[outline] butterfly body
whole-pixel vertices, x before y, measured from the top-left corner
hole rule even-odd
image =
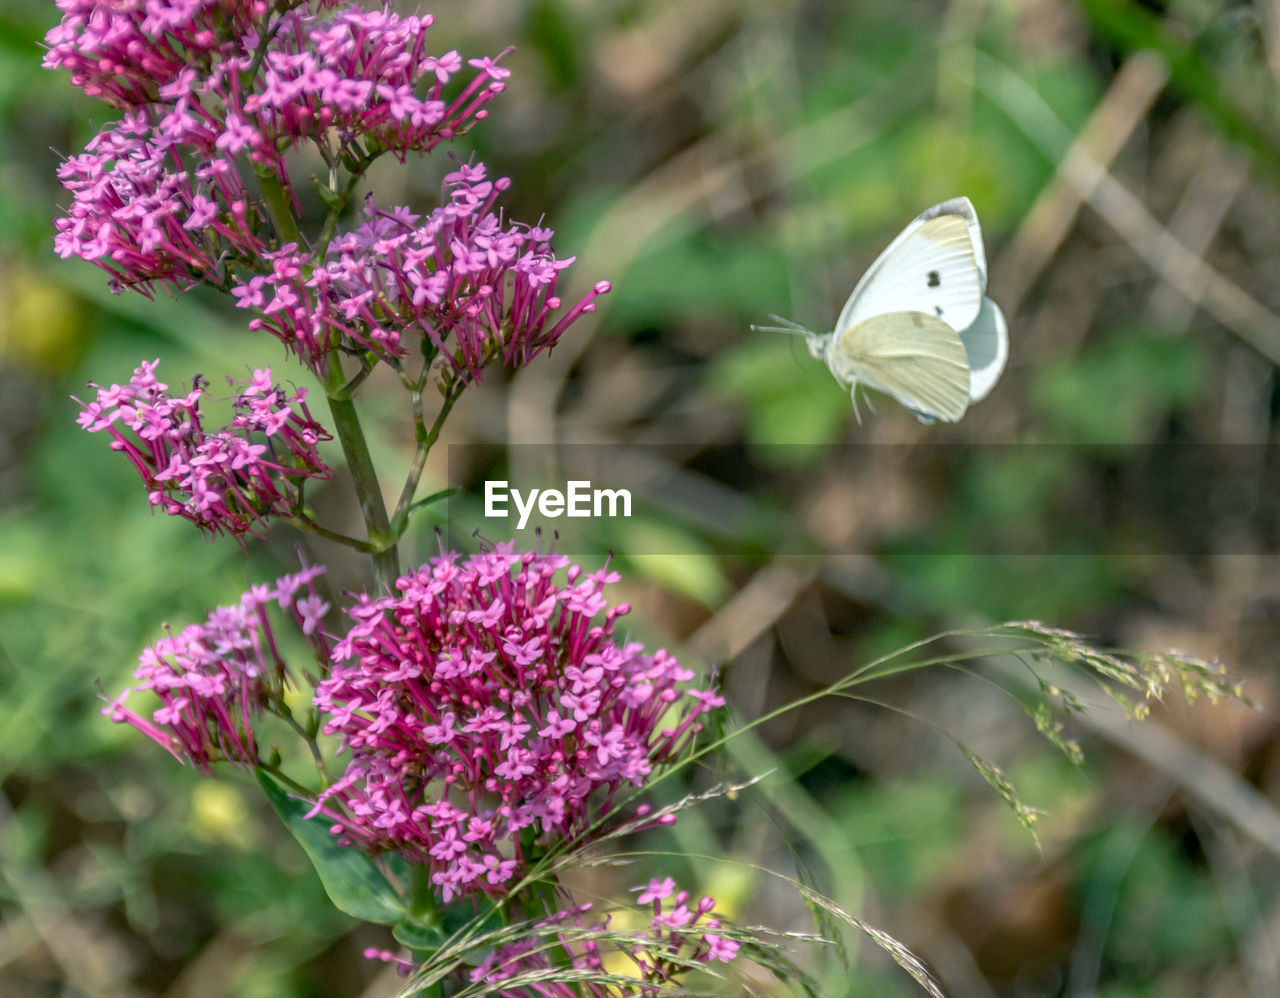
[[[985,296],[987,277],[985,253],[976,214],[968,198],[954,198],[929,208],[909,224],[870,267],[849,296],[831,333],[819,334],[788,321],[782,327],[757,327],[804,335],[812,355],[825,361],[833,376],[855,395],[859,384],[888,394],[926,421],[958,421],[971,403],[986,396],[999,378],[1008,356],[1007,326],[999,307]]]

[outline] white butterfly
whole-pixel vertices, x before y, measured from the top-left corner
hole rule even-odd
[[[887,393],[926,422],[960,420],[970,404],[987,396],[1005,368],[1008,351],[1007,323],[999,307],[985,295],[988,269],[977,215],[967,197],[949,199],[924,211],[902,231],[868,269],[847,300],[831,333],[820,334],[774,315],[781,326],[757,326],[753,329],[804,334],[812,356],[824,360],[839,383],[850,386],[856,414],[858,384]]]

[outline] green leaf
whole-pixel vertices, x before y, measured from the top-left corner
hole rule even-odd
[[[404,919],[393,926],[393,936],[403,945],[414,950],[431,952],[438,949],[464,929],[469,927],[471,937],[494,932],[502,928],[505,923],[500,910],[496,907],[490,907],[482,916],[477,913],[473,905],[467,902],[457,902]]]
[[[448,488],[436,492],[422,499],[414,501],[409,508],[410,513],[445,499],[459,491],[457,488]]]
[[[425,925],[409,921],[397,922],[393,927],[393,935],[396,940],[409,949],[432,952],[439,948],[445,942],[446,936],[439,924]]]
[[[304,816],[310,809],[306,802],[291,796],[278,781],[264,770],[257,769],[258,779],[272,805],[310,858],[330,899],[336,907],[355,918],[381,924],[396,924],[405,917],[404,905],[391,884],[368,856],[354,848],[342,845],[329,833],[328,824],[322,816],[310,820]]]
[[[325,205],[331,209],[341,209],[346,199],[345,196],[334,190],[325,183],[317,181],[316,186],[319,194]]]

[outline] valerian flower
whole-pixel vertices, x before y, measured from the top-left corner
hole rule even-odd
[[[141,363],[126,386],[98,387],[96,399],[84,404],[77,422],[89,432],[106,431],[112,438],[111,447],[127,456],[147,486],[152,505],[188,520],[212,534],[226,532],[237,538],[256,533],[255,525],[268,515],[291,516],[302,501],[302,485],[309,479],[330,477],[331,471],[317,452],[319,443],[331,437],[311,416],[302,387],[290,393],[273,383],[269,369],[256,370],[248,380],[230,383],[245,385],[233,400],[234,416],[229,426],[216,431],[206,431],[199,407],[208,385],[199,377],[189,393],[174,397],[154,374],[159,361]]]
[[[146,648],[133,675],[141,682],[132,690],[127,688],[102,712],[118,723],[127,723],[147,735],[181,761],[189,762],[207,775],[215,761],[228,760],[251,768],[259,762],[254,724],[267,704],[281,704],[285,689],[292,681],[280,653],[267,609],[273,602],[288,615],[322,659],[329,655],[329,643],[319,625],[329,606],[315,590],[314,579],[325,570],[317,566],[278,579],[273,587],[258,586],[243,594],[238,604],[213,610],[204,624],[192,624]],[[150,691],[161,703],[147,718],[124,705],[134,691]]]
[[[506,222],[494,206],[509,180],[488,181],[483,163],[461,166],[444,178],[441,205],[423,218],[405,208],[382,209],[371,199],[366,200],[364,224],[333,239],[323,263],[309,268],[307,254],[293,243],[265,256],[271,268],[234,286],[238,307],[257,309],[263,317],[252,320],[249,327],[268,330],[314,368],[336,342],[345,348],[395,357],[422,350],[444,357],[450,375],[477,381],[485,364],[495,360],[516,369],[554,345],[573,321],[595,309],[594,298],[610,288],[602,281],[572,307],[562,311],[556,287],[559,274],[573,259],[558,260],[550,247],[551,229]]]
[[[426,153],[485,116],[485,105],[504,89],[507,72],[490,59],[470,59],[471,79],[450,97],[444,90],[464,68],[459,54],[429,55],[425,37],[434,20],[319,0],[282,10],[262,0],[59,0],[64,20],[47,34],[46,67],[70,70],[75,85],[122,110],[120,120],[107,123],[82,154],[68,158],[59,175],[74,200],[57,224],[56,248],[62,256],[81,256],[113,274],[113,287],[147,290],[154,281],[181,288],[207,279],[224,286],[228,269],[252,270],[258,258],[280,240],[265,209],[242,175],[250,166],[275,178],[297,214],[298,202],[285,161],[288,151],[304,143],[312,144],[330,167],[361,170],[380,154]]]
[[[490,360],[518,368],[552,346],[609,286],[603,281],[566,309],[555,292],[559,274],[572,260],[557,259],[550,248],[551,229],[506,221],[495,203],[510,181],[486,179],[484,164],[463,165],[444,178],[441,206],[424,217],[367,200],[364,224],[308,240],[291,228],[301,203],[285,162],[288,151],[307,143],[330,168],[319,192],[331,206],[348,196],[329,187],[344,170],[353,182],[381,154],[427,153],[487,115],[485,105],[505,89],[508,71],[489,58],[465,60],[455,51],[430,56],[425,45],[432,20],[334,3],[300,3],[284,11],[262,2],[222,0],[60,0],[65,20],[48,34],[47,67],[70,69],[77,85],[123,110],[58,171],[73,200],[56,224],[56,252],[90,260],[111,274],[113,290],[133,288],[148,294],[155,282],[176,290],[207,281],[234,295],[238,306],[258,313],[249,326],[270,331],[318,374],[334,350],[369,352],[392,361],[424,348],[441,357],[448,377],[474,382]]]
[[[677,891],[674,880],[667,877],[662,879],[653,878],[646,885],[632,889],[639,892],[637,903],[652,905],[650,942],[634,948],[630,955],[647,979],[662,980],[679,973],[679,964],[671,963],[672,958],[679,957],[683,963],[691,959],[700,962],[730,962],[737,954],[740,945],[735,941],[705,930],[721,928],[721,921],[713,916],[716,900],[708,896],[701,898],[691,911],[688,906],[690,896],[687,891]]]
[[[662,649],[649,656],[638,643],[614,638],[615,622],[627,606],[610,607],[602,591],[618,574],[604,570],[587,575],[559,555],[513,551],[509,545],[464,560],[448,553],[398,580],[395,594],[362,598],[348,612],[354,623],[335,649],[333,671],[318,686],[315,702],[325,719],[324,732],[337,735],[352,757],[345,774],[319,796],[314,813],[323,811],[342,840],[371,852],[393,851],[426,867],[445,901],[462,896],[501,896],[524,875],[544,844],[576,841],[619,811],[617,795],[624,787],[642,787],[655,767],[678,756],[701,727],[700,717],[724,701],[714,694],[695,695],[680,686],[695,676]]]
[[[652,880],[639,898],[639,904],[653,902],[649,931],[636,934],[620,933],[610,927],[612,916],[584,928],[583,922],[592,904],[578,904],[534,924],[520,938],[492,950],[468,973],[470,983],[485,986],[485,994],[511,998],[519,998],[532,993],[562,998],[572,998],[584,994],[606,998],[627,995],[659,996],[680,979],[691,963],[732,962],[738,955],[739,943],[713,931],[722,927],[721,919],[714,916],[715,898],[703,897],[689,910],[689,892],[676,891],[673,879]],[[606,975],[605,947],[624,953],[634,963],[639,976],[633,984],[621,985],[617,969]],[[553,956],[582,974],[577,988],[555,981]],[[369,953],[372,958],[393,959],[389,953]],[[668,912],[663,911],[664,899],[670,899]],[[579,931],[564,931],[570,924]]]

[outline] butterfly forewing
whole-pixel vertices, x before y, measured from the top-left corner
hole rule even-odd
[[[837,333],[876,315],[923,310],[957,330],[967,328],[979,314],[983,295],[983,274],[985,263],[978,260],[969,220],[962,214],[948,213],[932,215],[928,211],[903,231],[875,262],[859,283],[844,306],[836,326]]]
[[[829,366],[837,378],[846,383],[859,382],[886,393],[905,406],[925,415],[953,423],[962,417],[969,403],[969,370],[965,349],[954,329],[936,316],[916,311],[904,311],[871,316],[836,336],[828,357]]]

